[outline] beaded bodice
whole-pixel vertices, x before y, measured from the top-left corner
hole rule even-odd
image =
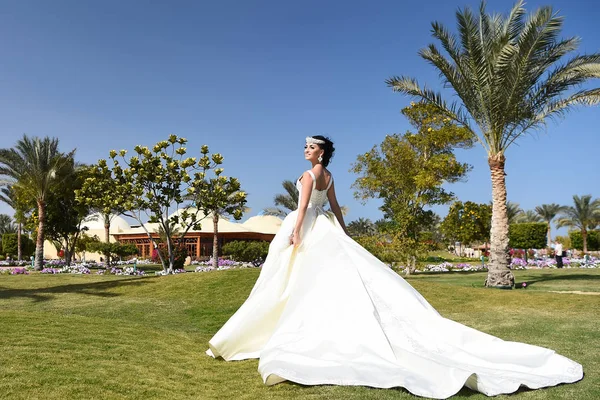
[[[312,176],[313,180],[311,196],[309,202],[308,207],[317,207],[322,208],[326,204],[328,200],[327,193],[333,181],[333,177],[331,175],[330,181],[326,189],[322,190],[316,190],[316,179],[313,172],[309,170],[308,173]],[[299,193],[298,200],[298,204],[302,203],[301,202],[302,190],[302,183],[299,178],[296,183],[296,187]]]

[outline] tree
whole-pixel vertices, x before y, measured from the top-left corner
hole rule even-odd
[[[347,226],[348,231],[352,237],[367,236],[373,235],[378,231],[375,225],[370,219],[366,219],[361,217],[357,220],[351,221]]]
[[[458,126],[442,116],[432,106],[421,104],[413,104],[402,111],[416,131],[415,133],[387,135],[381,145],[373,147],[369,152],[359,155],[351,171],[359,175],[353,186],[356,190],[355,197],[364,202],[370,198],[381,198],[384,204],[380,207],[384,214],[384,219],[389,221],[388,228],[395,230],[393,235],[388,229],[388,243],[394,243],[394,252],[404,246],[402,250],[408,257],[416,257],[416,252],[424,249],[419,246],[421,233],[427,227],[432,225],[436,215],[425,207],[438,204],[446,204],[454,198],[454,194],[444,189],[443,184],[456,182],[464,178],[470,169],[468,164],[458,162],[453,152],[457,148],[468,148],[472,146],[472,137],[469,131]]]
[[[561,206],[555,203],[550,204],[543,204],[535,208],[535,212],[547,223],[547,247],[552,243],[551,228],[551,224],[554,219],[557,215],[557,214],[563,210],[563,206]]]
[[[412,96],[434,106],[447,117],[465,127],[474,134],[487,153],[492,183],[493,210],[489,269],[486,286],[514,286],[514,277],[509,269],[508,219],[506,210],[505,151],[515,142],[532,129],[542,127],[549,118],[562,115],[578,105],[595,105],[600,103],[600,88],[577,89],[580,85],[600,76],[600,54],[578,55],[559,65],[559,60],[578,48],[579,38],[559,39],[563,20],[551,7],[541,7],[527,18],[523,0],[519,0],[507,16],[486,13],[484,0],[477,15],[468,8],[457,11],[458,37],[437,21],[431,24],[433,36],[438,39],[448,56],[444,55],[433,43],[418,54],[437,69],[446,87],[451,88],[458,100],[449,105],[441,94],[420,85],[416,80],[408,77],[394,77],[385,81],[393,90]]]
[[[291,211],[295,211],[298,207],[298,190],[295,183],[289,180],[283,180],[282,185],[285,192],[284,194],[279,194],[275,195],[274,200],[275,207],[270,207],[263,210],[263,215],[271,215],[283,218],[288,215]],[[348,211],[348,207],[344,206],[340,207],[343,215],[346,215]]]
[[[210,155],[208,145],[201,146],[201,158],[184,157],[187,152],[185,146],[187,139],[171,134],[168,139],[157,143],[152,149],[139,145],[134,148],[135,154],[129,160],[125,160],[126,150],[109,152],[114,167],[108,169],[116,187],[124,198],[118,200],[121,208],[128,211],[122,214],[138,221],[146,233],[154,248],[158,247],[157,240],[144,224],[144,216],[149,217],[149,222],[158,224],[164,231],[167,238],[167,258],[158,252],[165,273],[172,273],[174,269],[175,254],[171,228],[174,224],[180,227],[182,237],[191,229],[199,229],[201,220],[199,213],[203,206],[207,189],[206,173],[222,163],[223,158],[218,152]],[[190,204],[185,200],[185,196],[195,196],[196,205]],[[103,166],[107,162],[100,159],[99,164]],[[91,202],[91,198],[84,201]],[[94,182],[93,177],[90,184]],[[118,155],[122,160],[117,159]]]
[[[18,249],[18,239],[17,234],[13,233],[6,233],[1,235],[2,251],[4,255],[9,255],[13,257],[17,253]],[[24,235],[21,242],[22,248],[22,253],[24,257],[28,257],[34,253],[35,249],[35,245],[32,240],[28,237]]]
[[[215,177],[202,181],[200,191],[196,192],[194,199],[195,203],[203,209],[205,216],[211,215],[213,223],[213,266],[216,270],[218,266],[218,256],[219,252],[218,241],[218,222],[220,218],[231,216],[237,220],[241,219],[245,210],[246,198],[246,193],[242,191],[240,183],[237,178],[222,176],[223,168],[216,168],[213,170]],[[219,165],[224,160],[221,156]]]
[[[590,251],[600,251],[600,230],[588,230],[587,235],[587,249]],[[572,244],[572,248],[580,250],[584,249],[583,248],[583,243],[581,231],[570,231],[568,237]]]
[[[47,197],[53,187],[63,183],[57,173],[67,163],[73,158],[75,151],[65,154],[60,152],[58,146],[59,142],[57,138],[46,137],[42,139],[36,137],[30,138],[26,135],[19,139],[14,147],[10,149],[0,149],[0,177],[4,177],[5,182],[15,187],[25,195],[35,201],[37,207],[38,223],[36,239],[35,270],[41,270],[43,266],[43,247],[45,238],[46,206]]]
[[[453,242],[458,241],[464,244],[471,244],[475,242],[488,242],[490,237],[492,207],[488,204],[480,204],[468,201],[464,203],[457,201],[451,205],[447,215],[442,222],[440,228],[445,237],[449,239]]]
[[[20,261],[22,258],[22,241],[21,237],[23,232],[23,225],[26,219],[25,215],[26,213],[25,206],[23,201],[19,201],[16,189],[10,185],[0,188],[0,200],[6,204],[10,207],[15,211],[14,218],[17,224],[17,259]]]
[[[86,168],[85,174],[86,178],[83,182],[81,188],[76,191],[76,197],[78,202],[87,206],[91,209],[99,213],[103,220],[105,232],[105,242],[110,244],[110,228],[112,220],[118,215],[123,214],[127,212],[126,206],[131,198],[130,185],[126,184],[116,185],[112,171],[105,160],[99,160],[97,163]],[[110,265],[111,254],[108,252],[104,254],[106,260],[106,264]]]
[[[260,266],[264,261],[268,254],[269,242],[265,241],[233,241],[224,245],[222,250],[224,254],[230,255],[234,261],[247,262],[251,263],[256,267]]]
[[[6,233],[16,233],[16,227],[12,218],[8,215],[4,214],[0,214],[0,235]]]
[[[587,254],[587,237],[588,229],[591,229],[596,226],[597,222],[600,218],[600,199],[592,200],[592,195],[585,195],[581,196],[573,195],[573,201],[574,205],[565,207],[561,210],[559,219],[557,225],[558,228],[567,227],[580,230],[583,243],[583,252]]]
[[[543,219],[536,211],[532,210],[526,210],[528,211],[523,211],[519,214],[517,215],[516,219],[516,223],[534,223],[541,222],[544,220]]]

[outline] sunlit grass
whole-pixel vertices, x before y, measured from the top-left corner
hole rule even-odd
[[[415,398],[403,389],[383,390],[361,387],[303,386],[291,382],[270,387],[264,386],[257,371],[257,359],[230,363],[205,356],[206,342],[244,301],[259,273],[255,268],[162,277],[132,277],[60,275],[0,276],[0,398],[17,399],[291,399],[407,399]],[[537,399],[600,399],[600,333],[600,296],[553,293],[549,290],[599,291],[600,271],[588,270],[516,271],[517,282],[530,282],[528,289],[505,291],[482,288],[484,273],[454,273],[418,275],[408,279],[444,316],[500,337],[548,347],[583,364],[586,377],[579,383],[534,391],[523,391],[510,398]],[[486,397],[465,389],[456,398],[482,399]]]

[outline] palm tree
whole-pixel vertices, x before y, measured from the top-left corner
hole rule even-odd
[[[22,208],[24,206],[18,202],[17,195],[13,187],[11,186],[6,186],[1,188],[0,189],[0,200],[12,208],[15,212],[14,218],[17,223],[17,258],[20,262],[22,258],[22,226],[25,220],[25,214]]]
[[[565,208],[555,203],[551,204],[543,204],[535,208],[535,212],[546,222],[548,226],[547,231],[547,244],[549,247],[552,241],[551,232],[551,223],[559,212],[560,212]]]
[[[357,219],[359,220],[352,221],[348,224],[347,228],[351,235],[352,236],[369,236],[374,234],[378,231],[375,225],[370,219],[361,218]]]
[[[57,177],[62,175],[57,173],[60,169],[71,163],[74,152],[63,154],[58,151],[58,139],[46,137],[42,139],[36,137],[30,138],[25,134],[12,149],[0,149],[0,176],[4,179],[0,183],[13,185],[35,201],[38,209],[38,224],[35,257],[35,269],[40,270],[43,265],[43,251],[46,215],[46,200],[53,186],[61,183]]]
[[[523,211],[520,207],[519,203],[511,202],[513,201],[507,201],[506,206],[506,211],[509,225],[515,223],[517,223]],[[492,201],[492,205],[493,207],[493,203]]]
[[[539,216],[536,211],[532,210],[528,210],[522,212],[516,217],[517,223],[538,223],[543,221],[542,217]]]
[[[298,207],[298,191],[294,182],[289,180],[285,180],[281,183],[286,194],[278,194],[274,197],[274,201],[275,207],[266,208],[263,212],[266,215],[272,215],[280,217],[284,217],[292,211],[296,210]]]
[[[12,218],[8,215],[4,214],[0,214],[0,237],[2,234],[9,233],[15,233],[17,229]]]
[[[587,231],[595,226],[600,218],[600,199],[592,200],[592,195],[584,195],[580,197],[574,194],[573,198],[574,206],[564,207],[557,223],[557,228],[567,227],[581,230],[581,232],[583,243],[583,252],[587,254]]]
[[[439,40],[448,57],[432,43],[418,54],[437,69],[446,86],[452,89],[458,100],[449,105],[440,94],[420,85],[416,80],[406,76],[389,78],[386,82],[393,90],[412,96],[435,106],[448,118],[469,129],[487,152],[492,184],[493,211],[491,235],[490,262],[486,286],[513,286],[514,278],[508,267],[508,223],[506,203],[505,153],[509,146],[532,129],[542,127],[548,118],[562,115],[577,105],[595,105],[600,103],[600,88],[576,89],[591,79],[600,77],[600,54],[578,55],[563,64],[558,64],[561,58],[577,49],[579,38],[559,39],[563,21],[550,7],[542,7],[526,17],[524,2],[519,0],[508,15],[486,14],[485,2],[481,3],[478,15],[468,8],[456,12],[459,36],[452,34],[439,22],[432,23],[433,36]]]
[[[281,183],[285,192],[284,194],[277,194],[274,198],[275,207],[271,207],[263,209],[263,215],[271,215],[283,218],[298,208],[298,202],[299,194],[295,183],[289,180],[285,180]],[[341,211],[344,216],[348,213],[349,210],[347,206],[340,206]]]

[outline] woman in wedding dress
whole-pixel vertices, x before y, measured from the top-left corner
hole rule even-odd
[[[306,137],[305,158],[312,163],[312,169],[303,173],[296,183],[299,192],[298,209],[287,216],[269,247],[269,252],[256,283],[246,301],[209,342],[208,355],[229,360],[259,358],[258,370],[267,386],[287,380],[306,385],[332,384],[337,385],[359,385],[382,388],[403,387],[415,395],[440,399],[452,396],[465,386],[490,396],[514,392],[522,385],[533,389],[578,381],[584,376],[581,365],[546,348],[503,340],[442,317],[411,285],[348,236],[336,197],[333,176],[326,168],[333,154],[333,142],[322,136]],[[333,213],[323,210],[328,200]]]

